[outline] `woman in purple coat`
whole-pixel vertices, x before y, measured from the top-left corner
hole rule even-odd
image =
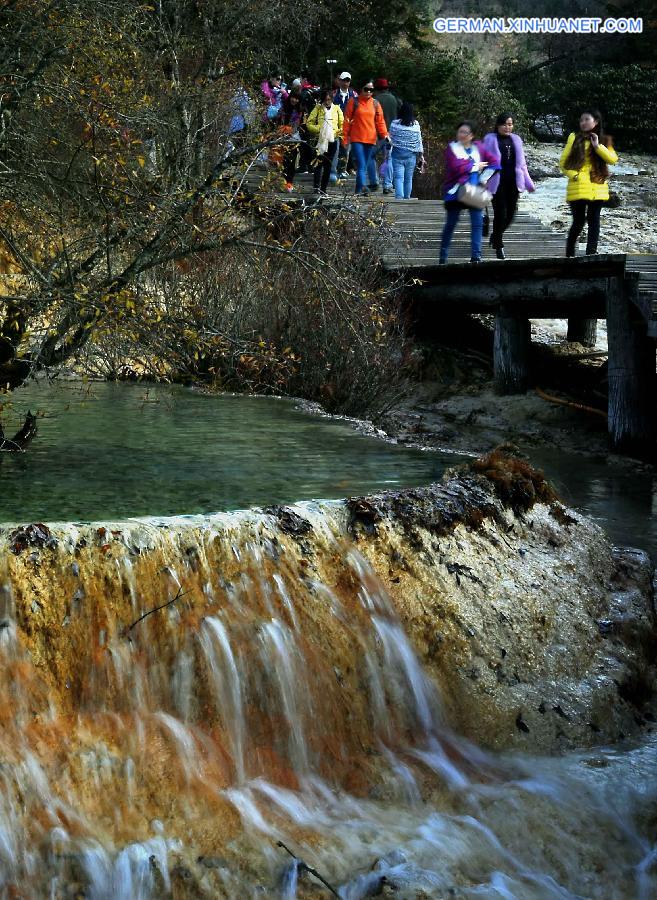
[[[455,140],[448,145],[445,152],[445,176],[443,188],[443,197],[445,204],[446,217],[441,239],[439,265],[446,263],[453,235],[462,209],[469,209],[471,224],[471,263],[481,263],[482,259],[481,251],[483,224],[483,209],[467,207],[458,200],[458,191],[461,185],[468,183],[476,185],[481,183],[481,173],[488,168],[495,170],[499,168],[499,155],[493,156],[480,142],[474,141],[474,126],[468,121],[463,121],[458,126]]]
[[[496,120],[496,130],[486,135],[483,142],[484,146],[491,155],[497,157],[499,171],[494,173],[487,183],[487,188],[493,195],[492,201],[494,216],[493,226],[490,242],[495,251],[498,259],[505,260],[503,235],[510,225],[516,212],[519,193],[525,190],[532,192],[536,190],[528,172],[522,141],[519,136],[513,133],[514,121],[511,113],[506,112],[499,115]]]

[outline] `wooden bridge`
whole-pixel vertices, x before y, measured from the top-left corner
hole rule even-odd
[[[525,392],[528,381],[531,319],[568,319],[568,340],[595,345],[597,319],[607,319],[608,359],[608,428],[613,448],[644,454],[654,452],[657,413],[656,370],[657,310],[657,255],[607,254],[565,259],[565,235],[554,232],[521,210],[505,235],[506,260],[498,261],[484,238],[483,263],[470,265],[470,220],[467,211],[462,213],[451,246],[448,265],[437,266],[444,213],[441,200],[397,200],[378,191],[367,197],[354,197],[352,179],[321,202],[349,201],[362,207],[383,202],[385,218],[391,226],[391,239],[383,253],[383,264],[392,271],[402,270],[409,275],[411,300],[423,334],[439,333],[446,308],[457,307],[468,313],[487,313],[495,315],[494,354],[494,378],[497,391],[504,394]],[[298,176],[292,196],[314,203],[310,176]]]

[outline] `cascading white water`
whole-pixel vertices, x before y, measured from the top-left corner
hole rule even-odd
[[[184,529],[161,550],[166,566],[139,552],[140,570],[121,557],[116,593],[102,602],[109,583],[90,570],[81,585],[62,562],[63,599],[57,635],[39,631],[17,613],[11,576],[3,572],[4,624],[0,632],[0,754],[0,885],[7,896],[18,889],[32,896],[70,897],[71,885],[97,900],[185,895],[295,897],[319,881],[277,846],[280,840],[348,900],[374,895],[386,879],[402,897],[610,898],[651,897],[657,889],[657,856],[647,823],[656,795],[649,778],[657,760],[654,744],[541,759],[486,753],[450,730],[437,687],[425,671],[382,583],[363,555],[324,532],[314,548],[295,559],[284,542],[227,520],[224,535],[214,526],[192,543]],[[319,557],[340,573],[330,584],[321,577]],[[70,654],[52,646],[69,641]]]

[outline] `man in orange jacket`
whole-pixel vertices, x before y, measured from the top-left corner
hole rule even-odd
[[[361,90],[358,98],[350,100],[347,104],[344,117],[344,145],[350,146],[357,166],[355,193],[368,193],[368,188],[374,191],[379,188],[371,176],[368,187],[366,187],[368,168],[376,148],[378,139],[388,139],[388,133],[381,104],[373,98],[374,85],[369,80]]]

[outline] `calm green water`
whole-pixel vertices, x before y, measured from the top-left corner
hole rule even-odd
[[[89,385],[63,383],[30,385],[12,394],[12,408],[3,418],[8,437],[19,427],[28,408],[46,414],[39,422],[39,434],[25,454],[0,453],[0,521],[89,520],[134,516],[204,513],[309,499],[340,498],[378,490],[421,485],[439,479],[446,467],[464,458],[397,447],[356,433],[349,425],[298,411],[291,401],[254,397],[206,396],[181,387],[101,383]]]

